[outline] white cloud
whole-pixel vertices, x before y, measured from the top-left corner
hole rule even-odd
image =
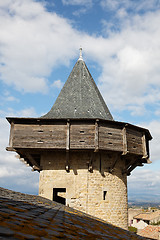
[[[73,29],[69,22],[56,14],[47,12],[41,3],[34,2],[30,11],[30,6],[31,0],[27,1],[16,1],[10,0],[1,5],[0,25],[1,29],[1,40],[0,49],[1,53],[0,60],[1,64],[0,66],[1,80],[10,85],[14,85],[19,91],[38,92],[46,92],[49,84],[46,79],[49,76],[56,66],[63,64],[67,65],[71,58],[75,57],[75,53],[81,44],[83,46],[85,54],[88,59],[95,60],[102,67],[102,73],[99,79],[99,85],[104,97],[106,101],[113,109],[118,110],[128,109],[134,115],[138,115],[142,114],[141,108],[145,111],[145,105],[158,103],[160,100],[160,85],[159,76],[160,72],[159,68],[160,62],[160,45],[158,40],[160,37],[160,31],[159,26],[160,18],[159,11],[151,12],[140,15],[132,16],[124,21],[122,29],[118,32],[108,32],[108,25],[106,30],[108,33],[108,38],[91,36]],[[122,2],[126,6],[132,3],[128,0]],[[111,3],[119,4],[116,0]],[[80,3],[76,0],[75,4]]]
[[[159,192],[160,186],[160,169],[154,170],[146,169],[146,167],[142,167],[144,168],[138,168],[132,172],[131,176],[128,177],[128,185],[129,195],[129,199],[139,200],[144,201],[148,200],[149,202],[154,201],[155,201],[159,202],[160,198],[160,190]]]
[[[91,0],[62,0],[62,3],[65,5],[78,5],[82,6],[91,7],[93,3],[93,1]]]
[[[155,10],[160,7],[160,2],[156,0],[143,0],[139,1],[125,0],[120,0],[122,1],[116,0],[101,0],[100,4],[101,4],[102,7],[107,9],[108,10],[116,11],[120,9],[124,9],[129,10],[136,12],[140,12],[141,11],[145,12],[146,11],[150,11]]]
[[[54,13],[50,13],[46,11],[42,4],[31,0],[27,1],[23,0],[24,1],[19,0],[17,1],[11,0],[9,1],[1,2],[0,15],[0,27],[1,31],[0,40],[0,67],[1,79],[4,83],[15,86],[17,90],[28,92],[46,92],[48,89],[46,77],[49,76],[54,67],[60,64],[68,64],[70,58],[74,56],[75,46],[77,46],[76,40],[78,36],[78,33],[72,29],[71,25],[67,21],[67,20],[60,17]],[[71,37],[73,41],[70,41]]]
[[[30,167],[26,167],[26,165],[19,160],[16,156],[16,153],[12,152],[8,152],[4,149],[8,146],[9,142],[9,124],[6,119],[2,118],[0,118],[0,147],[1,145],[0,152],[0,186],[3,187],[19,191],[31,193],[38,193],[38,180],[39,174],[35,172],[31,172],[31,168]]]
[[[53,82],[52,87],[57,87],[55,88],[61,89],[64,83],[60,80],[57,80]]]
[[[160,149],[159,145],[160,141],[160,121],[154,120],[147,124],[140,124],[142,125],[150,130],[151,134],[153,137],[153,138],[150,143],[151,155],[151,161],[160,160]]]
[[[99,85],[101,91],[107,103],[112,106],[115,110],[131,110],[131,106],[134,110],[140,107],[145,110],[146,104],[154,104],[160,102],[160,83],[159,78],[160,72],[159,68],[160,62],[160,45],[158,40],[160,37],[159,23],[160,19],[159,11],[153,13],[149,13],[144,16],[138,16],[132,17],[130,21],[122,28],[120,32],[111,33],[106,39],[101,37],[97,38],[88,39],[89,44],[85,43],[85,47],[88,54],[99,63],[102,68],[102,73],[99,79],[100,84]]]
[[[93,0],[62,0],[62,2],[65,6],[66,5],[78,6],[77,10],[73,11],[73,15],[75,16],[79,16],[86,13],[88,10],[88,9],[92,8],[93,4]]]

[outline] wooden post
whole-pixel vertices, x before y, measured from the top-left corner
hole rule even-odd
[[[9,147],[13,147],[13,142],[14,128],[14,124],[12,121],[10,131],[9,146]]]
[[[67,128],[66,141],[66,150],[69,151],[70,147],[70,123],[68,119],[67,121]]]
[[[25,155],[29,160],[32,164],[33,166],[32,165],[33,171],[38,170],[36,171],[41,171],[41,168],[40,167],[32,156],[31,154],[27,153],[25,153]]]
[[[69,156],[70,142],[70,122],[71,121],[67,120],[67,127],[66,142],[66,161],[65,168],[68,173],[70,170]]]
[[[125,126],[122,130],[123,144],[123,151],[122,155],[126,155],[128,153],[127,148],[127,141],[126,132],[126,128]]]
[[[143,156],[142,158],[144,159],[147,159],[148,157],[146,145],[146,140],[145,133],[143,133],[142,140]]]
[[[94,152],[98,152],[99,150],[99,130],[98,121],[100,120],[97,119],[95,123],[95,148]]]
[[[119,157],[118,153],[115,159],[115,160],[112,165],[109,169],[109,173],[112,173],[117,162],[119,158]]]

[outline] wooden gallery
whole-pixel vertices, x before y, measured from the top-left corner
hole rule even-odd
[[[37,118],[18,118],[8,117],[7,119],[11,125],[9,147],[7,147],[7,151],[14,151],[30,165],[33,169],[40,172],[39,189],[39,195],[44,197],[61,203],[107,221],[117,226],[127,229],[128,225],[127,196],[127,176],[129,176],[132,170],[138,166],[143,166],[144,163],[149,163],[149,142],[152,138],[150,132],[146,129],[128,123],[122,122],[114,121],[112,116],[99,91],[84,61],[80,51],[80,56],[51,110],[44,116]]]

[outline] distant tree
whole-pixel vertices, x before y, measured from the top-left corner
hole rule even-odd
[[[153,222],[149,224],[151,225],[160,225],[160,221],[156,222]]]
[[[128,230],[132,232],[137,233],[137,228],[130,226],[129,225]]]

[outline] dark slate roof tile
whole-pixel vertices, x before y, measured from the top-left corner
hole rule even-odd
[[[95,119],[114,120],[98,89],[85,63],[83,60],[78,60],[60,93],[55,103],[51,109],[46,115],[42,116],[42,118],[70,119]]]
[[[148,239],[136,235],[120,228],[114,226],[104,221],[68,207],[41,197],[14,192],[13,191],[0,188],[0,206],[9,210],[14,206],[15,212],[4,212],[0,211],[0,239],[34,239],[38,240],[42,239],[46,240],[53,239],[87,239],[85,240],[94,239],[110,239],[121,240],[125,239],[132,240]],[[23,211],[23,206],[25,208]],[[36,215],[33,213],[36,212]],[[30,216],[30,219],[27,218]]]

